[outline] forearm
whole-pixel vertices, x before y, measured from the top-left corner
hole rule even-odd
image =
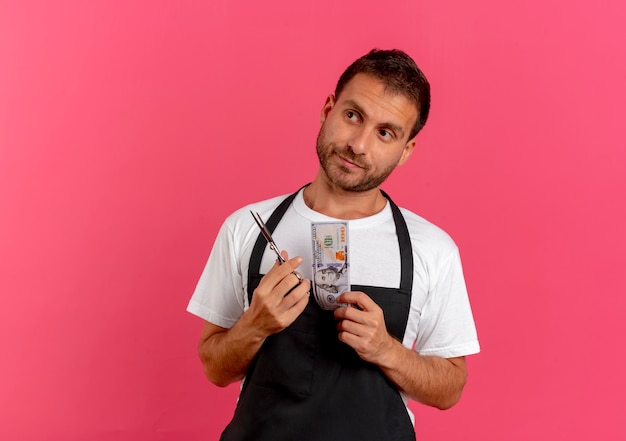
[[[199,353],[207,378],[217,386],[223,387],[240,380],[244,377],[249,366],[265,340],[265,336],[249,324],[245,313],[240,320],[230,329],[221,328],[219,331],[215,331],[215,326],[208,323],[206,328],[208,336],[202,336],[199,346]]]
[[[388,333],[381,308],[363,292],[345,292],[336,300],[340,303],[347,303],[358,307],[338,307],[333,314],[337,320],[338,338],[353,348],[361,358],[378,366],[389,379],[401,390],[420,403],[443,409],[451,408],[459,399],[466,380],[466,369],[464,357],[446,359],[438,357],[426,357],[408,349]]]
[[[431,356],[422,356],[415,352],[405,348],[400,342],[391,338],[391,348],[377,364],[386,376],[401,390],[418,402],[441,409],[448,409],[459,401],[467,376],[464,357],[448,359]]]
[[[277,262],[271,270],[263,278],[254,292],[250,307],[242,315],[232,328],[228,329],[206,322],[199,345],[199,352],[206,375],[210,381],[219,386],[225,386],[241,379],[245,376],[252,361],[268,336],[281,331],[291,324],[303,311],[309,300],[310,281],[300,279],[294,275],[294,271],[302,262],[300,256],[287,261],[281,265]],[[286,252],[283,257],[287,258]]]

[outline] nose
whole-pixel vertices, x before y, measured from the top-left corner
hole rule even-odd
[[[366,130],[362,128],[358,129],[360,130],[355,130],[351,138],[348,143],[349,146],[354,153],[360,155],[366,155],[369,151],[369,139],[368,134]]]

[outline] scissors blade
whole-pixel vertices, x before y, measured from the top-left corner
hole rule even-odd
[[[280,263],[285,263],[286,261],[280,253],[280,251],[276,245],[268,229],[259,214],[254,212],[250,211],[252,215],[260,229],[262,234],[267,241],[269,245],[270,249],[274,251],[277,256]],[[298,279],[298,283],[301,283],[303,279],[298,272],[294,271],[293,272],[297,279]]]
[[[262,234],[269,244],[270,248],[275,252],[280,262],[284,264],[285,260],[282,256],[271,235],[265,224],[259,214],[254,212],[250,211],[252,215],[260,229]]]

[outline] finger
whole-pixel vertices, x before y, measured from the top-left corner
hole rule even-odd
[[[370,339],[371,334],[370,334],[368,329],[362,325],[346,320],[338,322],[337,327],[337,335],[339,340],[355,349],[363,350],[363,345],[367,344]]]
[[[357,306],[355,307],[350,306],[337,308],[334,312],[334,317],[338,322],[338,329],[354,333],[360,335],[364,335],[368,331],[361,330],[361,326],[367,329],[377,329],[385,326],[384,321],[384,315],[381,309],[372,300],[372,304],[369,305],[369,310],[362,309]]]
[[[293,259],[288,259],[283,266],[287,266],[288,268],[292,269],[291,274],[293,274],[299,283],[302,282],[303,278],[301,273],[295,270],[302,264],[302,259],[298,257],[297,257]],[[283,251],[283,255],[287,258],[288,258],[287,253]]]
[[[308,295],[308,291],[304,291],[306,292],[294,303],[290,307],[285,313],[285,315],[290,324],[298,318],[302,313],[310,300],[310,296]],[[285,302],[288,302],[296,298],[296,296],[292,296],[291,294],[285,298]],[[309,281],[304,281],[300,286],[304,286]],[[300,290],[300,287],[296,289]]]
[[[303,280],[297,276],[295,272],[291,272],[286,275],[285,276],[276,287],[277,292],[279,292],[285,297],[291,294],[292,291],[296,289],[300,285],[301,285]]]
[[[347,319],[339,320],[336,325],[336,329],[341,333],[348,333],[356,335],[361,335],[362,331],[358,331],[364,326],[357,322]]]
[[[276,262],[267,274],[263,278],[259,286],[264,285],[263,287],[267,289],[271,290],[296,269],[302,263],[303,259],[297,256],[292,259],[287,260],[283,265],[278,262]]]
[[[310,280],[305,279],[300,283],[299,283],[294,287],[291,290],[283,299],[281,305],[286,309],[290,309],[294,307],[304,299],[309,297],[310,285]]]
[[[359,291],[348,291],[343,293],[337,298],[337,302],[351,305],[356,306],[360,309],[366,311],[372,311],[380,308],[378,306],[367,294]]]
[[[285,294],[285,296],[289,294],[297,285],[301,284],[304,280],[300,272],[295,271],[291,273],[290,274],[290,275],[286,277],[286,279],[291,276],[293,276],[296,280],[296,284],[295,286],[291,288],[289,292]]]
[[[289,268],[291,272],[295,271],[302,263],[303,261],[302,257],[298,256],[295,257],[291,259],[289,259],[286,252],[283,252],[285,257],[286,256],[287,256],[286,261],[282,266],[286,266],[285,265]]]
[[[303,260],[300,256],[296,256],[296,257],[286,260],[284,263],[276,265],[271,270],[277,272],[280,276],[282,278],[286,277],[286,275],[291,273],[295,273],[297,268],[302,264]],[[286,252],[285,253],[286,256]]]

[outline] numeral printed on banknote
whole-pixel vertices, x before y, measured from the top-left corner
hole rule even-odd
[[[349,273],[348,228],[347,222],[321,222],[312,224],[313,262],[313,290],[316,301],[324,309],[333,310],[340,306],[347,306],[337,303],[336,299],[342,293],[350,290]]]

